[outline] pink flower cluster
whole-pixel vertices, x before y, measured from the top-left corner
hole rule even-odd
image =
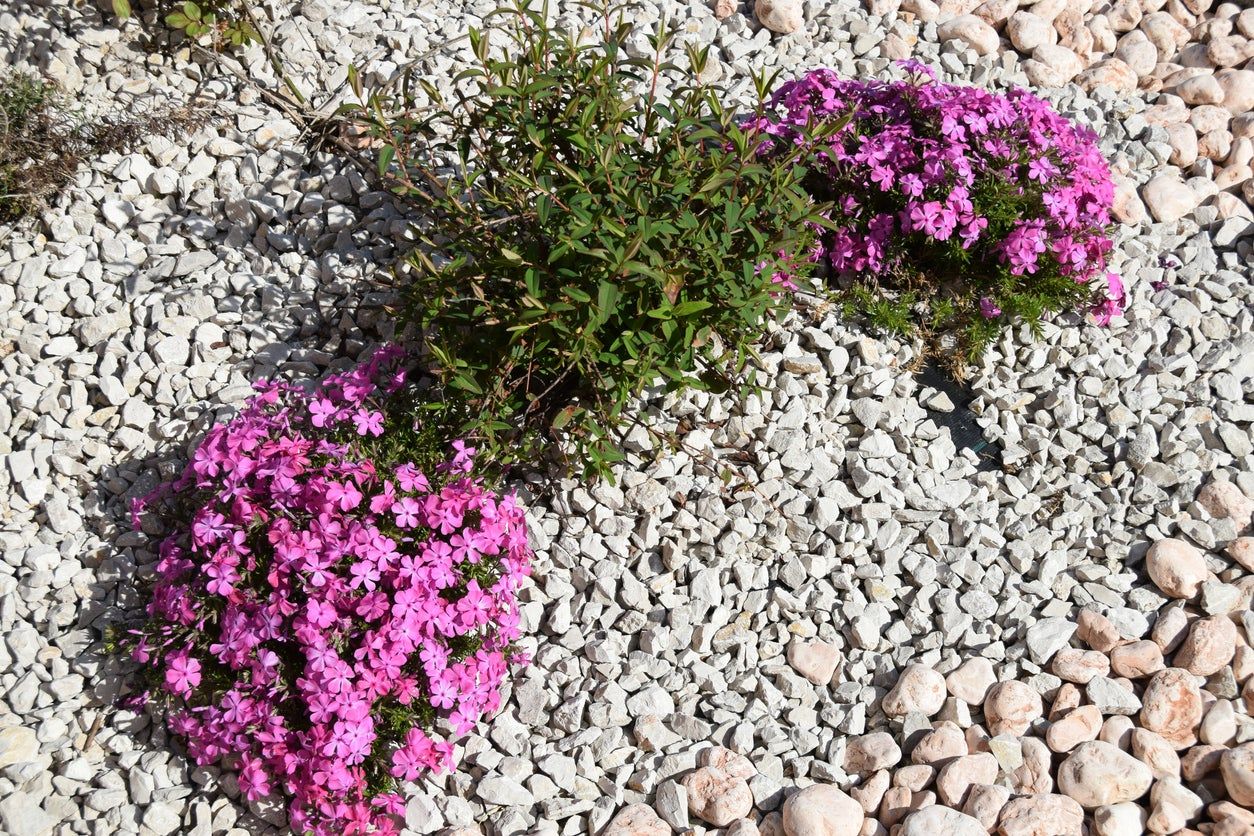
[[[914,81],[885,82],[842,79],[824,68],[782,85],[770,98],[768,111],[752,124],[767,136],[762,148],[767,152],[778,142],[806,144],[816,129],[835,126],[817,154],[821,168],[811,185],[816,198],[834,201],[833,230],[826,231],[818,253],[842,277],[885,277],[933,272],[940,257],[965,266],[963,280],[976,284],[974,296],[989,299],[983,314],[998,308],[999,288],[1017,284],[999,279],[1059,274],[1083,285],[1104,274],[1112,242],[1106,233],[1115,189],[1093,133],[1061,116],[1046,102],[1019,88],[1003,95],[976,88],[936,82],[932,70],[916,62],[903,62],[914,74]],[[1094,310],[1100,321],[1121,311],[1122,293],[1113,288]]]
[[[158,495],[164,509],[187,509],[175,531],[161,539],[148,627],[138,633],[133,656],[156,672],[175,706],[168,721],[198,763],[236,762],[240,789],[251,800],[282,793],[294,832],[319,834],[395,833],[404,802],[392,792],[369,793],[367,788],[451,767],[454,743],[436,733],[436,719],[452,735],[461,735],[500,705],[499,688],[511,662],[524,661],[513,647],[520,633],[516,593],[531,561],[523,512],[514,497],[492,493],[473,475],[475,450],[457,441],[444,461],[428,468],[374,457],[391,430],[383,400],[406,383],[401,350],[387,347],[350,373],[330,377],[311,393],[287,384],[267,384],[238,417],[209,431],[180,479],[137,504],[134,523]]]

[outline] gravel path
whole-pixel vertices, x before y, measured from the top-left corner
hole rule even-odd
[[[1165,599],[1144,577],[1148,542],[1175,535],[1214,550],[1237,533],[1193,502],[1199,486],[1219,475],[1254,497],[1254,298],[1247,180],[1215,183],[1231,165],[1181,153],[1184,132],[1159,124],[1171,85],[1093,86],[1079,76],[1081,82],[1042,92],[1094,130],[1126,185],[1115,268],[1130,285],[1128,317],[1107,330],[1064,318],[1035,342],[997,345],[971,381],[981,426],[1002,447],[1004,470],[983,473],[941,425],[948,398],[915,382],[910,345],[876,338],[821,311],[801,311],[769,339],[760,364],[765,391],[745,400],[697,395],[643,402],[616,485],[565,483],[532,505],[538,567],[524,608],[536,662],[516,679],[508,709],[464,746],[459,772],[414,788],[406,819],[413,833],[465,826],[497,833],[597,832],[623,805],[646,800],[670,811],[675,776],[696,767],[700,747],[716,742],[750,758],[757,773],[748,783],[759,811],[776,810],[786,790],[829,781],[846,786],[845,737],[886,726],[879,702],[909,662],[949,672],[971,655],[990,660],[999,680],[1021,678],[1043,692],[1057,687],[1026,640],[1029,625],[1091,606],[1127,635],[1144,636]],[[335,156],[312,152],[297,128],[250,90],[182,53],[148,52],[134,23],[118,32],[94,7],[30,0],[0,12],[0,59],[50,75],[89,110],[209,103],[215,118],[186,138],[153,138],[129,154],[98,159],[36,224],[0,231],[0,546],[0,830],[17,835],[55,833],[268,833],[275,810],[241,807],[231,774],[188,765],[149,717],[113,708],[121,669],[102,653],[100,627],[139,605],[133,581],[151,559],[126,523],[126,499],[172,465],[195,433],[245,400],[251,381],[277,374],[315,376],[390,335],[378,288],[406,228],[398,208]],[[944,27],[973,4],[922,1],[805,3],[805,29],[785,37],[761,28],[746,5],[721,21],[702,4],[652,0],[639,22],[667,13],[693,42],[717,45],[723,84],[744,96],[752,68],[831,66],[848,75],[887,76],[896,50],[939,66],[945,78],[993,86],[1028,83],[1024,60],[1004,39],[992,52]],[[307,0],[282,9],[275,42],[304,90],[337,91],[352,60],[382,75],[476,25],[490,5]],[[837,650],[830,678],[815,685],[786,654],[794,639],[817,639]],[[425,60],[431,78],[450,78],[464,41]],[[1234,119],[1224,160],[1252,141]],[[250,74],[269,77],[263,54],[251,49],[242,59]],[[1164,175],[1189,193],[1148,185]],[[668,450],[656,435],[683,440]]]

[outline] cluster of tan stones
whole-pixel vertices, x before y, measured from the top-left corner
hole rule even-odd
[[[698,768],[671,785],[667,798],[622,809],[605,828],[602,836],[669,836],[678,811],[734,836],[1138,836],[1142,833],[1223,836],[1254,833],[1254,610],[1254,527],[1254,502],[1231,482],[1206,485],[1197,499],[1214,518],[1231,520],[1239,535],[1210,560],[1190,542],[1169,537],[1152,543],[1144,559],[1149,580],[1167,598],[1144,635],[1127,635],[1096,610],[1082,609],[1074,620],[1052,619],[1028,639],[1030,649],[1052,675],[1033,682],[999,681],[989,660],[974,656],[946,675],[925,665],[907,666],[880,704],[891,726],[847,741],[842,766],[850,781],[845,784],[815,784],[792,792],[779,810],[756,816],[750,783],[757,773],[750,759],[720,746],[704,747],[697,755]],[[788,659],[800,674],[819,684],[831,679],[836,648],[816,642],[795,642]]]

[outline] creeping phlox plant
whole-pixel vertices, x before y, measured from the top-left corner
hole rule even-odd
[[[169,724],[198,763],[236,762],[240,789],[250,799],[283,794],[294,831],[318,834],[395,833],[403,805],[394,783],[451,766],[454,744],[436,732],[436,723],[459,736],[500,705],[499,687],[510,663],[523,661],[512,643],[520,635],[516,592],[530,562],[523,512],[514,498],[489,491],[474,474],[473,450],[460,442],[425,463],[402,459],[419,436],[410,420],[391,419],[387,406],[406,385],[402,352],[388,347],[352,372],[329,378],[311,393],[283,383],[268,383],[237,418],[208,432],[179,479],[136,504],[135,525],[146,512],[173,511],[179,523],[161,542],[148,624],[131,634],[130,649],[155,680],[152,690],[170,704]]]
[[[1019,88],[1004,94],[937,82],[929,67],[906,61],[914,80],[891,82],[843,80],[824,68],[782,85],[768,101],[772,110],[753,124],[770,137],[761,149],[769,155],[805,142],[817,125],[848,118],[819,152],[805,185],[816,199],[833,202],[833,230],[824,233],[814,256],[830,265],[850,304],[882,324],[901,329],[913,320],[930,333],[957,330],[962,350],[973,360],[1004,326],[1020,317],[1035,329],[1043,314],[1087,306],[1101,325],[1123,311],[1123,287],[1118,277],[1104,272],[1112,243],[1107,234],[1114,187],[1093,133],[1059,115],[1048,103]]]

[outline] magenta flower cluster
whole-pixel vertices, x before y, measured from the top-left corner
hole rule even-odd
[[[426,468],[376,457],[389,433],[407,428],[390,426],[384,399],[405,383],[403,352],[387,347],[350,373],[330,377],[311,393],[289,384],[266,384],[240,416],[209,431],[180,478],[136,505],[136,526],[147,508],[187,509],[177,529],[161,539],[149,625],[137,633],[132,655],[158,674],[172,705],[169,722],[197,763],[236,763],[240,790],[250,799],[284,796],[294,832],[319,834],[395,833],[404,802],[392,792],[369,793],[370,782],[411,779],[452,766],[454,736],[461,736],[500,704],[500,686],[510,663],[524,661],[512,645],[520,633],[516,593],[531,564],[523,511],[514,498],[489,491],[474,474],[474,450],[457,441],[442,462]]]
[[[831,218],[835,229],[826,231],[815,256],[845,278],[895,279],[944,268],[947,259],[973,287],[983,317],[999,317],[1013,288],[1025,287],[1036,274],[1061,276],[1083,285],[1103,276],[1112,243],[1106,233],[1115,189],[1093,133],[1058,114],[1048,103],[1019,88],[1002,95],[977,88],[936,82],[931,69],[915,62],[904,62],[914,75],[911,81],[846,80],[823,68],[780,86],[754,125],[768,136],[763,148],[769,151],[778,142],[805,144],[818,128],[837,126],[817,155],[819,169],[812,181],[814,196],[835,203]],[[1103,324],[1122,310],[1122,289],[1113,286],[1092,311]]]

